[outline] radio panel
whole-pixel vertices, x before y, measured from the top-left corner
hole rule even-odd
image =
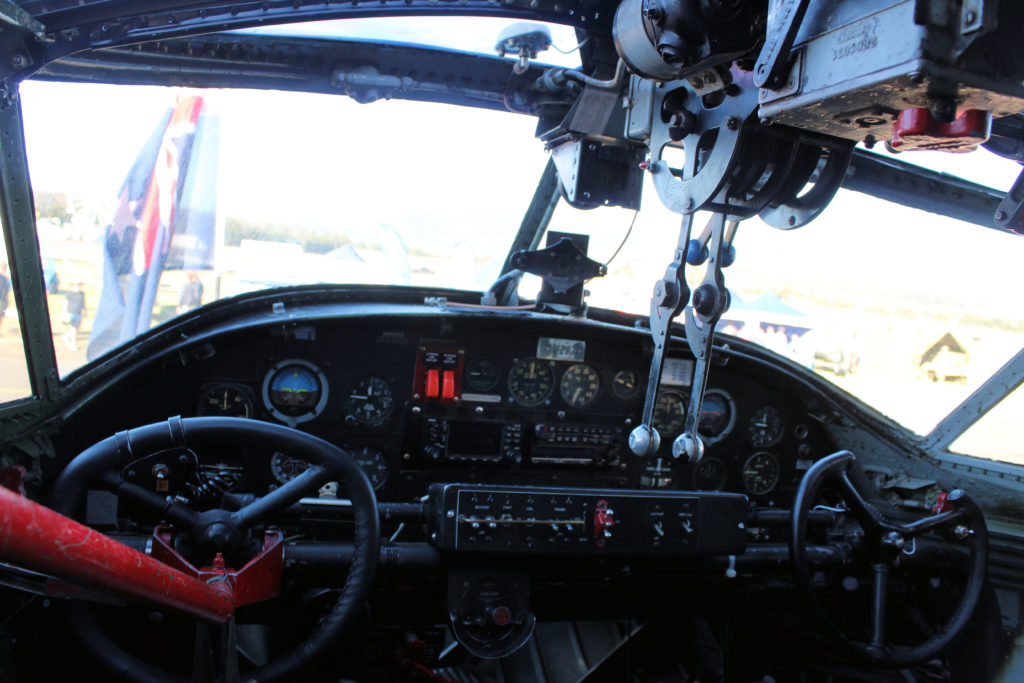
[[[454,551],[559,554],[733,555],[743,553],[745,546],[746,497],[738,494],[694,492],[659,492],[588,489],[564,489],[533,487],[501,487],[459,484],[434,484],[430,491],[436,541],[443,549]]]

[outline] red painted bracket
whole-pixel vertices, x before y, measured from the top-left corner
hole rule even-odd
[[[904,109],[900,114],[893,128],[891,143],[892,148],[897,151],[920,150],[928,150],[952,152],[969,152],[974,150],[981,144],[987,141],[991,133],[992,117],[990,112],[982,110],[966,110],[950,123],[941,123],[935,119],[926,107]]]
[[[215,587],[230,597],[236,607],[261,601],[280,595],[284,562],[284,552],[283,533],[277,530],[265,531],[263,550],[240,569],[234,570],[226,566],[220,552],[216,557],[212,566],[197,568],[180,555],[173,547],[173,529],[162,526],[155,528],[151,556],[177,570]]]

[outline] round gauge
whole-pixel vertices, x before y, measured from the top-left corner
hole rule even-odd
[[[618,370],[613,377],[611,387],[612,394],[617,398],[624,400],[632,398],[638,394],[640,386],[638,374],[631,370]]]
[[[347,397],[346,406],[349,413],[362,423],[370,425],[382,423],[391,413],[394,405],[393,393],[390,384],[382,378],[373,376],[367,376],[356,381],[352,386]]]
[[[664,392],[658,395],[654,408],[653,425],[662,436],[674,434],[684,427],[686,409],[683,397],[679,394],[674,392]]]
[[[270,463],[271,472],[275,480],[283,484],[293,479],[304,472],[310,465],[304,460],[298,459],[276,451],[271,458]]]
[[[559,387],[562,399],[570,406],[576,408],[583,408],[591,404],[599,395],[601,383],[599,373],[592,367],[583,363],[570,366],[562,376]]]
[[[780,441],[785,431],[785,423],[781,413],[778,409],[772,406],[763,406],[754,412],[748,424],[748,430],[750,442],[755,448],[765,448],[772,447]]]
[[[384,452],[377,448],[366,445],[354,447],[350,452],[357,464],[364,470],[374,489],[379,489],[386,483],[389,472],[389,466]]]
[[[718,491],[724,488],[727,480],[727,468],[724,462],[716,458],[711,458],[705,457],[696,465],[693,471],[693,485],[696,490],[714,491]]]
[[[545,362],[535,358],[527,358],[516,363],[509,373],[508,386],[511,398],[522,405],[528,407],[540,405],[549,397],[554,385],[554,377],[550,366]]]
[[[490,391],[496,387],[500,379],[500,368],[497,362],[493,360],[485,358],[477,358],[470,361],[467,365],[464,376],[464,379],[468,387],[475,391],[481,392]]]
[[[252,418],[253,408],[253,401],[249,391],[236,385],[224,384],[210,386],[204,389],[200,396],[196,413],[201,416],[225,416],[245,418]]]
[[[744,464],[741,473],[742,480],[745,487],[749,492],[755,495],[764,495],[773,490],[778,481],[780,474],[780,469],[778,461],[774,455],[764,451],[753,454]]]
[[[327,402],[328,388],[326,377],[318,367],[309,361],[294,359],[279,362],[266,375],[263,385],[263,399],[267,408],[274,417],[292,426],[312,419],[322,413]]]
[[[704,439],[706,444],[716,443],[730,433],[735,423],[735,403],[728,393],[720,389],[710,389],[705,394],[701,409],[701,413],[698,425],[698,432]]]

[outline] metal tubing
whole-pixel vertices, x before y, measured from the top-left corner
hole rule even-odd
[[[207,584],[189,576],[33,501],[0,487],[0,558],[32,570],[58,576],[64,579],[139,599],[157,605],[176,610],[209,622],[226,623],[234,613],[233,600]]]

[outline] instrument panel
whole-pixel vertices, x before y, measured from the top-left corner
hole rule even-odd
[[[568,485],[742,493],[762,504],[785,503],[796,482],[813,460],[830,452],[830,445],[797,397],[787,395],[765,381],[763,369],[745,368],[739,361],[712,370],[699,424],[706,455],[696,466],[682,463],[671,457],[671,443],[684,426],[694,363],[682,351],[668,358],[653,418],[663,446],[655,456],[640,459],[628,450],[628,434],[641,418],[650,353],[646,333],[627,329],[568,322],[553,336],[542,326],[467,319],[443,328],[417,322],[383,332],[372,326],[331,321],[285,339],[227,335],[218,341],[218,354],[202,361],[192,401],[198,415],[225,415],[281,422],[320,436],[351,452],[383,500],[409,501],[422,497],[432,483],[456,481],[535,486]],[[288,454],[273,453],[244,460],[244,474],[210,463],[209,476],[231,476],[237,485],[261,494],[302,473],[305,465]]]

